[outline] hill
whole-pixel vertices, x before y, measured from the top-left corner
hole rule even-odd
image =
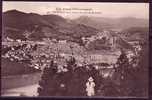
[[[133,27],[148,27],[149,23],[148,19],[143,19],[131,17],[114,18],[96,17],[80,16],[79,18],[75,19],[75,22],[83,24],[96,28],[100,30],[101,29],[109,29],[122,30],[127,29]]]
[[[78,39],[82,38],[80,37],[90,36],[95,34],[99,31],[96,29],[82,24],[78,24],[71,21],[60,16],[56,15],[41,15],[34,13],[26,13],[16,10],[11,10],[3,13],[3,33],[2,35],[4,40],[7,36],[8,37],[15,39],[25,39],[25,33],[28,34],[29,34],[28,39],[35,40],[40,40],[43,38],[49,38],[64,39],[72,41],[79,41]]]
[[[118,19],[112,19],[108,18],[90,17],[82,16],[79,18],[75,20],[69,20],[57,15],[51,15],[53,14],[47,15],[41,15],[34,13],[26,13],[19,11],[15,10],[11,10],[3,13],[3,28],[2,39],[5,40],[7,36],[13,39],[17,39],[26,40],[26,39],[35,41],[44,39],[42,38],[47,38],[61,40],[65,40],[79,43],[83,42],[81,40],[82,37],[90,37],[97,34],[100,30],[101,33],[104,29],[112,29],[115,27],[120,27],[123,25],[118,25],[118,22],[122,24],[124,24],[124,22],[122,22],[127,20],[125,19],[119,19],[122,21],[118,21]],[[131,18],[127,19],[130,20]],[[131,23],[127,24],[130,25],[130,24]],[[106,47],[106,45],[103,46]],[[94,46],[94,41],[93,44]],[[100,50],[100,45],[99,48]]]
[[[134,40],[141,41],[147,41],[149,37],[148,38],[149,34],[148,36],[149,32],[149,28],[147,27],[131,27],[133,28],[129,28],[121,31],[121,34],[125,36],[126,37],[128,41],[136,41]]]

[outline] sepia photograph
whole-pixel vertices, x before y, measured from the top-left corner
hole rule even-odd
[[[44,2],[12,1],[2,1],[2,32],[1,37],[2,41],[1,56],[1,97],[75,97],[97,97],[101,98],[108,97],[119,97],[148,98],[148,90],[149,76],[148,78],[149,71],[148,69],[149,65],[149,3],[123,3],[101,2]]]

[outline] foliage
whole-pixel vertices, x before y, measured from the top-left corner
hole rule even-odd
[[[139,53],[139,58],[138,58],[139,60],[137,65],[138,66],[134,68],[133,78],[132,87],[133,85],[132,89],[133,88],[131,93],[130,94],[130,95],[140,97],[148,96],[148,45],[146,44],[147,45],[142,45],[142,49]]]
[[[96,84],[96,90],[98,89],[101,82],[100,82],[101,80],[99,74],[99,73],[96,69],[91,66],[90,67],[88,70],[85,65],[80,67],[81,66],[76,65],[75,60],[75,58],[70,57],[72,58],[68,61],[67,62],[67,67],[68,71],[67,72],[63,72],[63,71],[58,73],[58,69],[57,69],[59,65],[55,66],[53,65],[55,64],[51,64],[49,68],[44,68],[44,69],[41,81],[39,83],[40,87],[38,89],[39,96],[86,96],[86,83],[89,77],[91,76],[96,80],[94,80]]]
[[[123,51],[122,53],[118,59],[117,64],[116,62],[117,66],[115,69],[115,72],[113,76],[113,80],[116,80],[117,85],[114,86],[117,87],[116,90],[119,90],[119,96],[131,96],[140,97],[147,96],[148,94],[148,58],[147,60],[148,53],[145,51],[149,50],[145,47],[147,46],[143,46],[141,51],[139,51],[139,55],[135,55],[138,57],[134,57],[130,63],[129,62],[127,57],[125,53]],[[114,84],[113,82],[112,86]],[[118,88],[117,86],[118,84]],[[138,64],[135,64],[136,63]]]

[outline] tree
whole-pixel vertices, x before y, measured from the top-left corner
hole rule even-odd
[[[54,81],[56,80],[55,77],[56,79],[55,75],[57,71],[58,70],[54,67],[53,66],[53,61],[50,65],[50,67],[46,67],[43,69],[43,73],[40,81],[39,82],[40,87],[38,88],[38,92],[39,96],[51,96],[55,95],[56,91],[55,93],[57,87],[56,84],[58,82]]]
[[[118,78],[118,80],[117,80],[119,84],[118,90],[119,88],[120,90],[120,95],[123,96],[130,96],[141,97],[148,96],[148,46],[143,44],[142,49],[138,54],[140,54],[135,56],[138,56],[133,58],[135,59],[132,59],[131,63],[128,62],[128,58],[127,58],[125,53],[122,52],[122,53],[118,59],[117,63],[115,64],[117,64],[117,68],[114,69],[116,69],[115,72],[114,76]]]
[[[56,65],[52,60],[50,65],[49,67],[45,67],[43,71],[43,73],[41,79],[39,83],[40,87],[38,89],[39,96],[65,96],[69,95],[70,97],[71,93],[68,91],[70,90],[69,86],[74,83],[71,83],[70,80],[71,80],[73,76],[72,74],[73,68],[72,68],[75,63],[74,58],[71,58],[73,59],[69,59],[71,60],[67,62],[68,71],[66,72],[61,71],[61,72],[58,73],[58,65]],[[71,90],[73,91],[72,87]]]
[[[105,81],[104,79],[103,85],[100,89],[102,92],[101,91],[102,95],[107,96],[120,96],[120,91],[119,86],[112,81],[113,80],[107,79]]]
[[[119,86],[118,90],[120,90],[119,95],[122,96],[128,96],[130,89],[130,85],[129,87],[130,83],[130,78],[132,77],[130,73],[132,69],[131,68],[129,61],[129,60],[126,55],[125,51],[121,50],[121,54],[118,59],[116,63],[117,68],[116,66],[115,71],[115,72],[113,76],[114,78],[115,81],[116,79],[116,84],[120,85]]]
[[[86,82],[88,81],[89,77],[93,77],[96,85],[95,92],[99,89],[100,85],[100,79],[101,79],[99,75],[99,71],[97,70],[92,66],[92,68],[90,65],[89,71],[84,64],[84,66],[78,66],[74,57],[70,57],[72,58],[68,61],[67,62],[67,71],[61,71],[59,72],[57,67],[60,65],[54,65],[53,60],[49,67],[44,68],[41,80],[39,83],[40,87],[38,89],[39,96],[87,96],[86,87]]]
[[[137,60],[140,60],[137,62],[137,66],[135,68],[134,66],[134,71],[132,77],[133,77],[133,81],[131,87],[132,85],[132,90],[129,95],[133,96],[140,97],[148,96],[148,45],[142,45],[142,49],[139,53],[139,55]]]

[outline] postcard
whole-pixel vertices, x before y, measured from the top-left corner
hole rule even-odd
[[[148,65],[149,55],[148,51],[149,45],[149,3],[123,3],[101,2],[49,2],[7,1],[3,1],[2,11],[2,43],[1,66],[1,89],[3,97],[15,96],[26,97],[76,97],[74,96],[83,97],[97,97],[101,98],[108,97],[148,97]]]

